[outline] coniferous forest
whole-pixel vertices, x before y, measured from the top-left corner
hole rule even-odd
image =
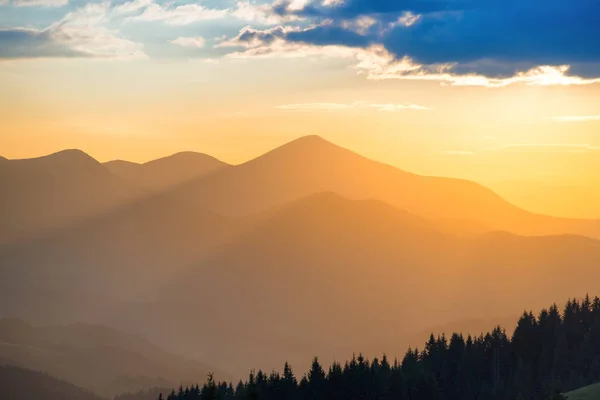
[[[342,364],[335,362],[327,368],[315,358],[309,371],[299,377],[286,362],[282,373],[274,372],[252,371],[247,380],[236,384],[215,382],[211,374],[202,386],[182,387],[158,399],[177,400],[232,400],[236,399],[295,400],[319,399],[338,400],[347,399],[392,400],[554,400],[563,398],[562,393],[600,381],[600,299],[587,296],[583,301],[569,300],[562,311],[555,305],[541,311],[537,317],[531,312],[523,313],[511,338],[499,326],[485,334],[475,337],[454,333],[449,337],[432,335],[422,349],[408,349],[402,360],[390,360],[386,355],[369,360],[359,354]]]

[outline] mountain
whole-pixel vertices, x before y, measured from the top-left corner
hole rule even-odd
[[[121,209],[109,217],[93,220],[59,235],[30,242],[0,254],[0,312],[4,315],[24,316],[36,320],[65,321],[75,320],[92,321],[143,334],[173,352],[184,352],[219,368],[241,375],[254,365],[269,370],[284,364],[283,353],[293,365],[305,366],[316,353],[326,360],[343,357],[358,350],[371,355],[402,350],[424,328],[474,319],[519,314],[523,303],[542,306],[558,296],[568,297],[574,293],[596,292],[593,284],[600,276],[600,242],[585,237],[565,235],[538,237],[526,237],[500,232],[455,236],[439,229],[438,222],[425,219],[377,200],[350,200],[333,193],[317,193],[245,218],[220,217],[197,206],[194,198],[170,208],[172,191]],[[452,325],[454,329],[470,330],[468,323]],[[373,330],[372,326],[387,326],[386,330]]]
[[[208,372],[214,372],[222,378],[228,378],[228,375],[204,364],[171,354],[154,345],[142,337],[123,333],[116,330],[96,325],[78,324],[35,327],[19,320],[0,319],[0,363],[18,366],[44,372],[84,387],[109,398],[121,393],[133,392],[158,386],[170,387],[204,378]]]
[[[591,282],[600,277],[600,242],[580,236],[523,237],[499,232],[467,238],[440,233],[433,223],[375,200],[351,201],[328,192],[305,198],[270,211],[246,230],[201,257],[195,266],[179,271],[160,289],[155,300],[132,310],[126,308],[113,312],[134,326],[145,326],[150,319],[170,321],[162,326],[152,325],[152,336],[162,343],[171,342],[212,364],[241,374],[253,365],[267,370],[283,364],[282,353],[294,365],[305,366],[316,353],[325,360],[338,359],[359,350],[371,355],[402,350],[413,337],[427,327],[461,321],[468,323],[452,325],[456,329],[471,330],[470,321],[483,315],[498,316],[519,314],[523,303],[542,306],[556,297],[596,290]],[[176,339],[172,337],[171,325],[179,327]],[[373,326],[386,326],[385,331],[373,330]],[[579,272],[572,274],[574,264]]]
[[[168,157],[165,157],[142,164],[119,160],[111,161],[104,164],[112,173],[140,186],[155,190],[162,190],[209,174],[228,167],[229,165],[211,156],[199,153],[191,152],[180,152]]]
[[[106,212],[117,205],[125,203],[141,195],[142,191],[109,172],[108,169],[86,154],[78,150],[66,150],[48,156],[31,159],[9,160],[0,163],[0,221],[0,246],[66,227],[84,218]]]
[[[0,397],[4,400],[41,399],[48,400],[104,400],[84,389],[42,373],[12,366],[4,366],[0,365]]]
[[[172,208],[185,199],[195,199],[197,205],[224,215],[248,215],[316,193],[330,191],[351,199],[361,199],[374,198],[428,219],[453,219],[473,221],[494,230],[502,230],[524,235],[577,234],[600,238],[600,223],[596,220],[563,219],[533,214],[513,206],[488,189],[478,184],[464,180],[416,175],[366,158],[331,143],[317,136],[307,136],[291,142],[246,163],[223,170],[180,186],[170,193]]]

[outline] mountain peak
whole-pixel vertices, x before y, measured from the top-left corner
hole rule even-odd
[[[38,159],[55,160],[59,160],[65,162],[74,162],[72,163],[81,162],[88,162],[93,161],[94,163],[98,163],[95,159],[86,153],[81,150],[77,149],[66,149],[40,158]]]

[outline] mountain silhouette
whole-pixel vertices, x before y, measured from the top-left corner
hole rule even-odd
[[[0,358],[3,364],[15,365],[46,373],[76,384],[105,397],[111,398],[118,394],[137,391],[158,386],[177,387],[180,383],[191,382],[213,371],[223,379],[230,377],[210,366],[168,353],[142,337],[123,333],[103,326],[83,324],[40,326],[34,327],[21,320],[9,319],[0,319]]]
[[[503,230],[525,235],[541,235],[571,233],[600,238],[600,223],[595,220],[581,220],[557,218],[533,214],[510,204],[488,189],[478,184],[465,180],[417,175],[368,159],[316,136],[306,136],[291,142],[243,164],[222,170],[179,187],[170,194],[173,208],[181,199],[196,199],[197,205],[224,215],[247,215],[315,193],[330,191],[351,199],[374,198],[428,219],[448,219],[469,220],[493,230]]]
[[[155,190],[165,189],[193,179],[201,177],[229,166],[229,165],[211,156],[199,153],[191,152],[181,152],[173,155],[155,160],[142,164],[119,160],[111,161],[104,164],[112,173],[140,186]]]
[[[78,150],[66,150],[48,156],[32,159],[8,160],[0,164],[0,189],[2,193],[0,200],[0,245],[23,239],[66,226],[80,219],[104,212],[111,208],[140,196],[142,191],[110,173],[105,167],[86,154]]]
[[[415,175],[362,157],[314,136],[296,140],[244,164],[227,167],[170,188],[79,218],[68,226],[0,250],[0,313],[34,321],[57,322],[88,321],[143,334],[170,351],[183,352],[224,370],[241,373],[258,366],[268,370],[283,363],[283,355],[295,364],[309,363],[308,354],[340,359],[357,350],[375,354],[400,350],[425,327],[478,318],[519,314],[523,304],[545,306],[548,302],[577,293],[594,292],[593,282],[599,277],[600,241],[571,233],[595,236],[597,221],[553,218],[529,213],[509,204],[484,187],[468,181]],[[114,175],[106,167],[77,152],[77,157],[96,181],[120,182],[130,189],[134,184]],[[97,187],[69,177],[70,185],[60,193],[81,190],[86,196]],[[372,326],[387,326],[384,334]]]

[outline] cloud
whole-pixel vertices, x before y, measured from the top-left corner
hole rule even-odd
[[[583,122],[596,121],[600,121],[600,115],[595,115],[591,116],[561,116],[549,118],[551,119],[558,122]]]
[[[569,75],[571,67],[567,65],[556,66],[544,65],[517,72],[506,78],[496,78],[474,73],[459,73],[454,71],[455,64],[421,64],[408,57],[398,59],[381,44],[374,44],[364,47],[362,41],[364,37],[348,30],[346,42],[352,42],[354,46],[336,45],[334,40],[330,42],[314,38],[317,32],[331,32],[333,28],[325,26],[304,28],[293,26],[278,26],[261,30],[246,26],[234,37],[220,43],[217,47],[235,47],[239,49],[225,55],[232,58],[298,58],[315,57],[347,59],[351,68],[364,75],[370,80],[417,80],[436,81],[449,86],[477,86],[493,88],[499,88],[517,84],[534,86],[569,85],[586,85],[600,82],[600,78],[585,78]],[[353,39],[349,39],[351,35],[355,35]],[[320,42],[315,44],[310,42]]]
[[[301,8],[296,0],[279,0],[274,3],[273,10],[283,16],[295,16],[307,19],[315,26],[295,36],[291,35],[287,40],[318,46],[328,45],[367,48],[374,46],[382,47],[396,61],[407,59],[418,65],[429,66],[445,65],[452,76],[469,76],[468,82],[474,82],[471,76],[489,79],[485,86],[504,86],[507,78],[518,78],[516,82],[530,82],[529,72],[535,73],[542,66],[565,75],[551,84],[595,84],[600,74],[600,48],[597,44],[600,28],[596,18],[600,13],[600,2],[593,0],[566,1],[562,0],[491,0],[487,1],[465,0],[391,0],[301,1]]]
[[[133,13],[146,8],[153,4],[153,0],[135,0],[128,2],[114,6],[112,11],[115,15],[119,15]]]
[[[302,19],[298,16],[292,15],[283,15],[274,11],[273,5],[267,4],[258,4],[245,0],[237,0],[235,9],[231,11],[231,15],[240,20],[252,22],[256,22],[260,24],[269,25],[275,25],[287,22],[296,21]]]
[[[199,36],[195,37],[179,37],[176,39],[170,41],[170,43],[181,46],[186,47],[190,47],[201,48],[205,46],[205,39],[202,37]]]
[[[360,108],[371,108],[376,110],[389,112],[405,110],[431,110],[430,108],[418,105],[410,104],[372,104],[362,101],[359,101],[351,103],[306,103],[282,105],[276,107],[277,109],[291,111],[341,111]]]
[[[0,5],[11,4],[16,7],[60,7],[68,4],[68,0],[15,0],[9,1],[11,0],[7,0],[0,3]]]
[[[144,9],[144,12],[139,15],[130,18],[130,20],[137,21],[161,21],[169,25],[188,25],[200,21],[218,19],[225,17],[229,11],[228,9],[213,9],[207,8],[201,5],[192,3],[180,5],[175,7],[168,5],[164,6],[156,3],[152,3]]]
[[[47,58],[68,57],[127,60],[145,58],[142,45],[121,37],[114,31],[104,27],[110,9],[109,4],[105,3],[91,3],[67,14],[64,18],[44,29],[30,29],[20,28],[0,29],[0,58],[7,59]]]

